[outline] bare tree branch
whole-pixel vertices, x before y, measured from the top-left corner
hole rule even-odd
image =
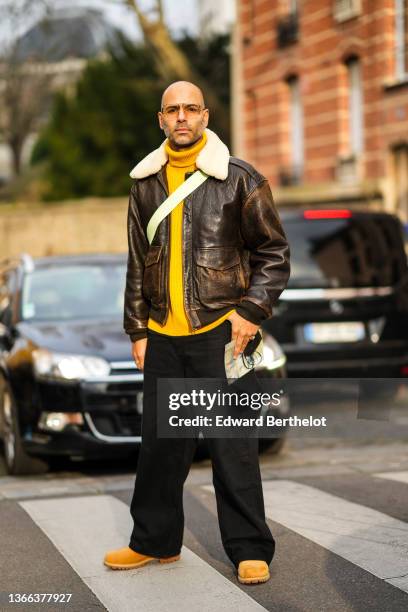
[[[24,145],[27,138],[36,127],[49,103],[51,92],[52,76],[38,64],[21,58],[18,37],[22,30],[36,15],[40,16],[39,8],[48,14],[49,6],[47,0],[34,3],[27,0],[18,3],[11,2],[1,6],[2,12],[6,17],[9,31],[14,34],[14,38],[10,38],[0,58],[0,135],[4,141],[10,147],[12,159],[12,170],[14,175],[19,175],[21,171],[21,158]],[[33,11],[33,4],[37,5]]]
[[[186,56],[172,39],[168,29],[163,19],[162,6],[162,2],[158,1],[159,14],[162,16],[158,21],[150,21],[139,7],[137,0],[122,0],[127,6],[133,10],[137,17],[144,36],[145,42],[152,49],[158,71],[162,76],[165,81],[174,80],[187,80],[195,83],[203,90],[207,105],[212,111],[216,113],[221,123],[229,125],[229,114],[227,110],[221,102],[213,89],[205,79],[194,70]]]
[[[164,21],[164,16],[163,5],[162,0],[157,0],[157,10],[159,18],[159,20],[162,24]]]

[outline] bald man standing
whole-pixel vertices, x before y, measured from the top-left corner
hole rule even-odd
[[[192,83],[181,81],[170,85],[164,92],[158,119],[166,138],[162,145],[137,164],[130,174],[135,180],[131,189],[128,213],[128,260],[125,291],[124,328],[132,343],[132,351],[137,367],[144,371],[142,439],[131,509],[133,527],[128,547],[106,553],[104,563],[113,569],[138,568],[155,560],[165,563],[179,560],[184,530],[183,487],[195,453],[197,438],[157,438],[157,378],[225,378],[224,345],[234,339],[236,358],[255,335],[263,321],[272,315],[272,307],[285,287],[289,276],[289,249],[267,180],[246,162],[230,156],[226,145],[208,127],[209,111],[205,106],[202,91]],[[274,554],[275,542],[266,523],[258,456],[258,439],[249,438],[207,439],[213,470],[213,477],[222,542],[227,555],[237,570],[238,580],[243,583],[266,582],[269,578],[269,566]],[[206,180],[174,208],[159,224],[151,242],[147,239],[147,226],[154,212],[197,168],[207,175]]]

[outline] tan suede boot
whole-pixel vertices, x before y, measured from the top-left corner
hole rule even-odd
[[[268,581],[270,577],[269,568],[265,561],[257,560],[247,560],[239,562],[238,573],[238,579],[240,583],[247,584],[251,584],[262,583]]]
[[[180,559],[180,555],[178,555],[166,558],[156,558],[140,554],[127,547],[111,551],[110,551],[105,555],[104,564],[113,569],[124,570],[138,568],[147,564],[153,561],[157,561],[161,563],[170,563]]]

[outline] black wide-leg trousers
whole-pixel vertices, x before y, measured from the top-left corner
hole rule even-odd
[[[168,406],[157,406],[157,378],[216,378],[225,380],[224,345],[231,340],[231,323],[227,320],[210,331],[190,336],[168,336],[149,330],[144,369],[142,440],[132,501],[130,510],[134,523],[129,545],[136,552],[155,557],[170,557],[180,553],[184,531],[183,488],[194,456],[197,438],[157,438],[157,410],[168,410]],[[258,439],[253,437],[224,439],[210,438],[206,440],[212,462],[213,478],[221,537],[224,548],[232,563],[237,567],[240,561],[250,559],[264,560],[269,564],[274,556],[275,542],[265,520],[264,504],[258,456]]]

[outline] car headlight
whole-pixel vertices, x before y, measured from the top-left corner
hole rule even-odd
[[[69,413],[47,412],[42,412],[38,422],[38,429],[45,431],[52,431],[59,432],[64,430],[69,425],[79,428],[83,426],[84,421],[82,413]]]
[[[272,336],[268,336],[264,335],[263,346],[263,359],[260,365],[261,368],[265,368],[271,370],[276,369],[282,366],[286,363],[286,357],[283,352],[279,344]]]
[[[38,376],[67,380],[79,380],[97,378],[109,375],[110,371],[110,365],[105,359],[98,357],[67,354],[51,352],[47,349],[37,349],[32,352],[33,358],[34,370]]]

